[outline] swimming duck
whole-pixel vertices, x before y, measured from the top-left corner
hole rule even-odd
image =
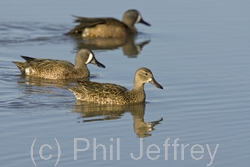
[[[130,35],[133,35],[137,33],[137,29],[135,28],[134,24],[139,23],[146,24],[144,25],[150,26],[150,24],[144,21],[142,18],[141,14],[136,10],[129,10],[125,12],[123,16],[122,21],[120,21],[114,18],[108,18],[110,17],[104,18],[92,18],[73,16],[77,18],[76,19],[75,22],[79,22],[79,25],[78,25],[67,33],[68,34],[76,34],[80,33],[84,37],[92,38],[93,37],[114,38],[122,38],[126,37]]]
[[[148,68],[142,67],[136,70],[134,77],[134,84],[132,90],[128,90],[128,89],[122,86],[116,84],[108,83],[100,83],[88,81],[78,81],[77,85],[73,88],[68,88],[75,96],[77,100],[94,103],[103,104],[112,104],[121,105],[133,103],[138,103],[143,102],[145,101],[145,97],[144,84],[146,83],[150,83],[154,85],[159,89],[163,89],[163,88],[154,78],[152,73]]]
[[[18,67],[22,74],[26,75],[27,76],[31,76],[38,77],[46,79],[77,79],[87,77],[91,74],[90,73],[86,65],[91,63],[96,65],[99,67],[105,68],[105,66],[96,60],[95,56],[93,52],[87,49],[80,49],[76,55],[75,60],[75,65],[74,65],[70,62],[62,60],[47,59],[35,58],[25,56],[21,56],[22,58],[26,60],[26,62],[17,62],[13,61],[14,64]]]

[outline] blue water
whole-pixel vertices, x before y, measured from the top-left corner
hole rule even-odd
[[[0,159],[2,166],[8,167],[19,166],[101,166],[195,166],[227,166],[233,167],[237,165],[246,166],[250,164],[249,138],[250,102],[250,61],[249,2],[245,0],[236,1],[226,0],[217,1],[213,0],[205,1],[192,0],[188,1],[158,1],[154,4],[141,1],[86,1],[63,2],[58,0],[50,1],[36,1],[28,0],[20,1],[6,0],[0,2],[0,105],[0,149]],[[20,54],[35,57],[67,60],[73,62],[77,50],[82,47],[88,47],[92,49],[99,61],[107,67],[103,69],[92,65],[88,66],[93,76],[91,80],[98,82],[107,82],[120,84],[128,88],[132,87],[134,71],[138,68],[144,66],[150,68],[155,78],[165,88],[161,90],[149,84],[145,85],[147,104],[143,105],[133,105],[125,107],[112,106],[108,107],[82,105],[76,102],[72,93],[67,90],[66,86],[74,85],[74,82],[58,82],[54,83],[26,78],[20,75],[19,71],[11,61],[22,61]],[[149,22],[152,26],[136,25],[140,33],[135,40],[130,41],[123,45],[117,45],[120,41],[99,41],[95,43],[62,35],[75,26],[72,15],[91,17],[110,16],[121,19],[123,12],[130,8],[139,9],[145,21]],[[144,127],[155,122],[159,122],[152,128]]]

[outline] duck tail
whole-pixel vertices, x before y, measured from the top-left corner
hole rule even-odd
[[[25,62],[18,62],[12,61],[19,69],[23,75],[24,73],[25,75],[25,68],[27,67],[27,63]]]

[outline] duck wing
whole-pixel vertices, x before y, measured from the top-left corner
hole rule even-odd
[[[86,27],[87,28],[94,27],[101,24],[113,25],[117,25],[122,26],[122,25],[126,27],[127,26],[118,20],[114,18],[90,18],[86,17],[72,16],[76,18],[75,21],[77,23],[79,23],[80,24],[76,26],[71,30],[67,33],[65,34],[69,34],[82,33]]]
[[[83,89],[88,93],[94,93],[99,94],[103,96],[118,96],[124,94],[124,92],[128,91],[128,89],[122,86],[116,84],[108,83],[102,83],[87,81],[78,81],[78,83],[77,87],[81,87]]]
[[[30,57],[26,56],[20,56],[26,60],[26,68],[30,69],[28,70],[30,75],[32,75],[47,78],[52,78],[57,77],[62,78],[68,75],[68,73],[72,72],[73,71],[75,66],[70,62],[62,60],[47,59],[35,58]]]

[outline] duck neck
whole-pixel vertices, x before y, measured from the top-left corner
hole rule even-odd
[[[138,84],[138,82],[135,82],[133,88],[130,92],[131,96],[129,97],[133,98],[132,97],[136,98],[132,100],[139,102],[143,102],[145,99],[144,84],[145,83],[141,84]]]
[[[142,91],[143,93],[144,89],[144,83],[139,83],[135,81],[133,87],[132,91],[133,90],[138,91]]]
[[[78,67],[80,66],[75,66],[75,70],[79,72],[76,74],[87,76],[91,75],[90,74],[90,73],[86,65],[82,66]]]
[[[123,22],[126,26],[127,24],[127,26],[132,32],[133,33],[137,33],[137,31],[134,25],[136,23],[126,20],[127,19],[123,19]]]
[[[133,25],[129,27],[133,34],[136,34],[137,32],[137,30]]]

